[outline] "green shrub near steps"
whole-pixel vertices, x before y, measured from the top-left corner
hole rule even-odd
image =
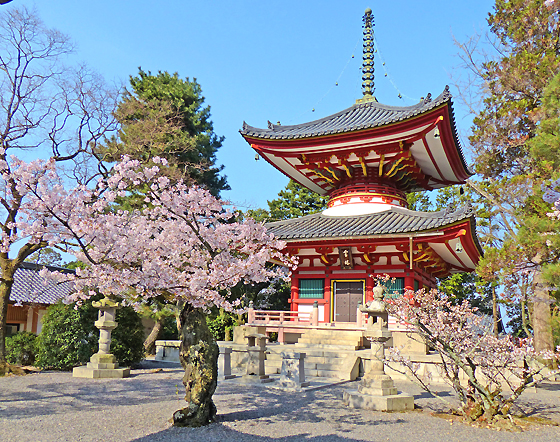
[[[93,325],[100,311],[92,306],[92,301],[99,300],[102,296],[97,296],[87,301],[81,306],[77,307],[73,304],[67,305],[59,302],[50,306],[43,318],[42,329],[37,341],[37,352],[36,365],[41,368],[47,369],[68,370],[87,363],[92,355],[98,351],[99,330]],[[144,340],[144,331],[140,316],[130,306],[117,309],[116,317],[117,328],[112,331],[111,353],[115,355],[121,367],[136,364],[144,358],[143,344]]]
[[[6,354],[8,363],[23,366],[33,365],[35,361],[37,345],[36,341],[37,337],[34,333],[23,331],[15,334],[6,338]]]

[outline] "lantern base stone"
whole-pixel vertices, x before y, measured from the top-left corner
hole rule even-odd
[[[75,367],[73,370],[73,377],[92,378],[124,378],[130,375],[130,368],[118,368],[118,364],[114,355],[110,354],[96,353],[90,359],[86,366]]]

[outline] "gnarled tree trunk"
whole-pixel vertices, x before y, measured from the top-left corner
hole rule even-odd
[[[156,353],[156,348],[155,343],[159,336],[163,328],[163,323],[166,318],[161,318],[156,321],[149,335],[144,342],[143,346],[145,351],[147,355],[152,355]]]
[[[4,262],[2,268],[2,275],[0,283],[0,364],[4,367],[7,362],[7,356],[6,352],[5,341],[7,334],[7,314],[9,301],[11,290],[14,280],[15,269],[8,263]],[[0,367],[0,370],[4,370],[5,368]]]
[[[186,303],[181,313],[181,337],[180,360],[185,372],[183,381],[186,391],[185,399],[188,406],[175,412],[173,416],[173,425],[196,427],[206,425],[214,421],[216,414],[216,408],[212,398],[217,385],[217,366],[219,351],[218,346],[206,323],[205,313],[199,308],[194,308]]]

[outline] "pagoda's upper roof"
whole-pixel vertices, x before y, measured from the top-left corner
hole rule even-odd
[[[267,139],[296,139],[351,132],[385,125],[405,120],[424,113],[451,100],[451,95],[448,88],[433,101],[429,96],[413,106],[390,106],[374,101],[356,104],[340,112],[311,122],[287,126],[269,123],[268,129],[262,129],[253,127],[244,122],[241,134],[252,137]]]
[[[375,101],[362,102],[338,113],[312,122],[288,126],[269,124],[269,129],[258,129],[244,123],[241,134],[262,157],[279,170],[302,185],[322,195],[328,194],[355,182],[372,182],[391,185],[403,192],[434,189],[462,183],[472,174],[467,165],[457,135],[449,89],[446,87],[443,93],[433,100],[429,96],[414,106],[400,107],[383,105]]]

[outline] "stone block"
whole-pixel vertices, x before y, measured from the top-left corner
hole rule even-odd
[[[220,347],[219,350],[218,369],[218,373],[219,379],[226,380],[235,378],[236,376],[231,374],[231,357],[232,349],[229,347]]]
[[[119,364],[115,363],[96,363],[88,362],[86,367],[93,369],[117,369]]]
[[[95,354],[91,356],[90,361],[90,362],[100,364],[113,364],[117,362],[116,357],[112,354],[95,353]]]
[[[73,377],[90,378],[124,378],[130,375],[130,368],[104,369],[100,369],[90,368],[86,366],[82,366],[80,367],[75,367],[73,370]]]
[[[245,344],[247,341],[246,336],[250,335],[259,334],[266,334],[266,327],[254,326],[250,326],[244,325],[242,326],[238,326],[234,327],[233,342],[237,344]]]
[[[288,353],[282,352],[282,364],[279,385],[284,388],[298,390],[311,384],[305,381],[305,353]]]
[[[393,343],[393,347],[399,349],[402,354],[420,354],[424,355],[428,354],[429,350],[428,346],[423,339],[418,334],[414,333],[410,333],[402,331],[393,331],[392,334]]]
[[[244,375],[240,378],[242,382],[251,383],[267,383],[274,382],[274,379],[271,378],[267,375]]]
[[[155,342],[156,348],[156,354],[155,359],[165,361],[179,362],[179,356],[181,341],[179,340],[158,340]]]
[[[352,391],[345,391],[343,394],[343,403],[348,406],[354,408],[377,411],[397,411],[414,410],[414,397],[403,393],[392,395],[382,396],[361,394],[356,390]]]

